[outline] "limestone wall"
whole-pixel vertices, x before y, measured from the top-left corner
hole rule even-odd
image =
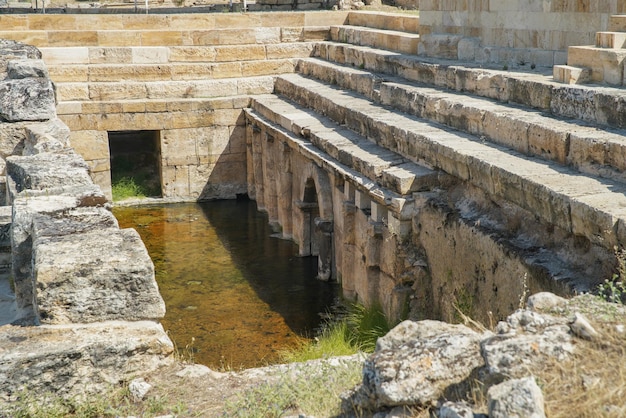
[[[348,12],[279,13],[164,15],[0,15],[0,36],[32,43],[41,49],[57,91],[59,117],[70,127],[72,144],[88,164],[93,180],[111,197],[110,157],[107,132],[125,130],[159,131],[161,186],[163,197],[175,200],[231,198],[246,191],[245,139],[242,114],[250,95],[272,92],[274,75],[294,71],[296,58],[310,56],[314,42],[328,37],[328,25],[344,23]]]
[[[456,59],[473,60],[484,63],[507,63],[511,65],[524,65],[550,66],[565,63],[567,59],[566,50],[569,45],[594,45],[596,31],[607,30],[610,15],[626,12],[626,2],[614,0],[430,0],[421,0],[420,5],[420,34],[422,38],[420,53],[424,55]]]

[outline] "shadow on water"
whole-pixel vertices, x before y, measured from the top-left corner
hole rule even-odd
[[[214,367],[253,367],[277,361],[277,351],[296,345],[302,336],[309,336],[320,323],[319,313],[326,311],[333,302],[338,292],[337,285],[316,281],[316,260],[312,257],[297,257],[297,247],[291,242],[272,237],[267,217],[257,211],[255,203],[250,201],[215,201],[196,204],[181,204],[127,208],[121,207],[114,210],[121,227],[134,227],[140,233],[154,262],[157,280],[167,306],[167,313],[162,322],[179,348],[184,351],[187,346],[193,351],[195,361]]]

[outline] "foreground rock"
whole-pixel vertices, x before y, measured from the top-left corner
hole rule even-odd
[[[342,397],[342,408],[346,416],[356,415],[393,417],[398,406],[413,408],[435,410],[439,417],[470,417],[483,416],[480,412],[487,412],[491,418],[515,417],[534,418],[545,417],[543,395],[533,376],[550,364],[560,363],[574,357],[577,341],[597,339],[600,335],[588,318],[600,319],[609,316],[613,322],[618,314],[626,318],[626,310],[618,305],[606,303],[590,295],[582,295],[569,300],[547,293],[540,293],[530,297],[526,308],[514,312],[496,326],[495,333],[474,331],[464,326],[435,321],[403,322],[378,341],[376,350],[364,363],[362,384]],[[469,394],[481,387],[488,406],[473,411]]]
[[[129,376],[153,371],[172,362],[173,346],[160,324],[151,321],[133,322],[125,322],[117,321],[87,325],[81,324],[57,326],[24,327],[10,326],[0,327],[0,400],[9,401],[24,390],[43,395],[46,391],[61,396],[70,396],[100,393]]]
[[[404,321],[378,341],[375,353],[365,362],[363,374],[363,383],[350,398],[345,400],[346,409],[374,410],[383,406],[388,407],[408,405],[425,406],[437,401],[448,387],[459,384],[469,377],[476,368],[483,366],[484,362],[480,354],[480,342],[485,336],[462,325],[453,325],[436,321],[424,321],[418,322]]]

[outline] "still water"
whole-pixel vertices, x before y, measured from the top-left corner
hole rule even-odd
[[[118,207],[113,210],[122,228],[133,227],[139,232],[155,265],[156,278],[168,311],[162,323],[179,349],[193,351],[195,361],[212,367],[253,367],[276,362],[278,351],[298,344],[302,337],[310,337],[320,322],[320,313],[326,312],[337,296],[338,286],[315,280],[316,270],[316,259],[312,257],[297,257],[297,247],[292,242],[272,237],[266,216],[258,212],[253,201],[214,201],[214,202],[135,207]]]

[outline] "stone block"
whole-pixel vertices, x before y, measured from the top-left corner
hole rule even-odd
[[[189,196],[190,191],[189,186],[189,170],[188,166],[162,166],[161,174],[162,176],[162,192],[164,198],[171,197],[180,197]]]
[[[67,100],[82,100],[87,101],[91,100],[98,101],[123,100],[144,99],[148,98],[150,93],[145,83],[137,83],[128,82],[124,83],[90,83],[88,86],[79,82],[78,86],[74,85],[77,90],[72,96],[78,96],[83,93],[83,88],[88,89],[88,94],[87,98],[72,97]],[[63,87],[66,85],[64,84],[58,87]],[[84,129],[90,129],[88,126]]]
[[[41,48],[42,56],[44,60],[48,65],[65,64],[88,64],[90,61],[91,48],[85,47],[57,47],[53,48]]]
[[[48,46],[74,47],[97,46],[99,45],[99,32],[94,30],[76,31],[61,31],[51,30],[47,32],[48,38]]]
[[[99,322],[105,320],[130,320],[161,319],[165,313],[165,306],[155,281],[153,264],[137,232],[131,229],[101,229],[96,231],[60,236],[38,236],[36,230],[33,242],[33,272],[36,285],[36,308],[39,321],[46,324],[80,323]]]
[[[141,33],[135,31],[111,30],[97,31],[97,43],[93,46],[106,47],[117,47],[142,45],[141,40]]]
[[[132,48],[132,64],[146,64],[165,63],[169,62],[169,48],[158,46],[153,47],[136,47]]]
[[[89,78],[88,71],[88,66],[84,65],[57,65],[49,67],[50,78],[56,83],[75,82],[87,82]]]
[[[178,47],[169,47],[169,56],[170,62],[211,62],[215,60],[216,54],[216,49],[212,46],[182,46]]]
[[[68,190],[81,186],[88,186],[92,184],[84,160],[72,151],[67,151],[63,153],[42,153],[31,156],[13,156],[7,158],[7,174],[10,182],[16,193],[20,193],[31,190],[47,190],[51,192],[55,191]]]
[[[73,149],[86,161],[90,161],[102,159],[109,160],[109,145],[107,131],[87,130],[84,131],[76,131],[72,132],[70,138]]]
[[[243,46],[235,45],[230,45],[228,46],[219,46],[215,48],[216,54],[215,61],[220,62],[237,61],[241,61],[264,60],[266,57],[265,47],[262,45],[247,45]]]
[[[132,48],[128,47],[92,47],[88,49],[88,63],[93,64],[130,64],[132,61]]]
[[[37,78],[33,77],[24,79],[6,80],[0,82],[0,118],[10,122],[44,120],[56,118],[55,99],[54,87],[49,79],[41,77]]]
[[[30,124],[25,126],[26,134],[26,138],[24,146],[23,155],[33,155],[45,152],[56,152],[61,151],[70,147],[69,139],[70,135],[70,129],[58,118],[50,121]]]
[[[11,377],[0,382],[0,391],[6,394],[24,391],[44,396],[49,392],[55,396],[68,397],[79,396],[87,393],[96,395],[108,391],[112,385],[155,370],[173,362],[173,345],[160,324],[150,321],[139,322],[104,322],[100,324],[27,327],[12,326],[8,325],[0,328],[0,344],[3,348],[0,358],[0,374]]]
[[[89,86],[85,83],[61,83],[56,86],[57,99],[61,102],[74,101],[86,101],[90,100],[90,90]]]
[[[152,30],[148,30],[144,31],[141,31],[140,34],[141,43],[135,45],[150,46],[179,46],[184,45],[183,38],[183,32],[179,31],[167,30],[160,30],[156,31]]]

